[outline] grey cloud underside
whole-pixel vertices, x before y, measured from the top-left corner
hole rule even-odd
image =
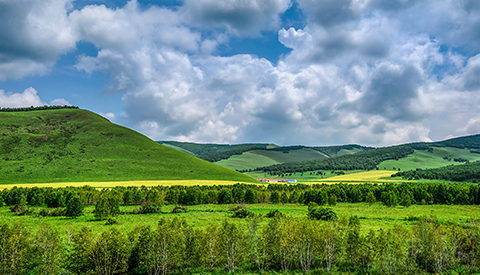
[[[198,26],[221,27],[225,27],[236,33],[250,35],[258,35],[261,30],[269,30],[279,24],[279,14],[284,13],[290,4],[290,0],[245,0],[241,1],[229,0],[220,1],[208,0],[186,0],[184,5],[181,9],[181,13],[188,17],[190,22]]]
[[[376,71],[367,90],[359,101],[357,106],[361,112],[380,115],[391,120],[398,120],[417,121],[420,116],[410,109],[411,104],[418,96],[417,88],[421,85],[421,77],[419,72],[416,68],[408,66],[404,68],[388,65],[381,65]]]

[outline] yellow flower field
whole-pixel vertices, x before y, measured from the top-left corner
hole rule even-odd
[[[393,174],[397,173],[399,171],[389,170],[372,170],[374,171],[369,171],[356,173],[352,174],[341,175],[321,180],[323,182],[340,182],[344,181],[365,182],[382,182],[397,181],[395,180],[381,179],[383,178],[387,178],[391,176]]]
[[[102,182],[76,182],[54,183],[41,183],[19,184],[0,184],[0,190],[5,188],[9,189],[15,186],[20,187],[50,187],[57,188],[71,186],[75,187],[79,187],[87,185],[97,188],[106,188],[120,186],[155,186],[162,185],[166,186],[179,185],[189,186],[200,185],[232,185],[238,183],[244,183],[246,182],[241,182],[233,181],[211,180],[150,180],[146,181],[124,181]],[[245,184],[253,184],[251,183],[247,183]]]

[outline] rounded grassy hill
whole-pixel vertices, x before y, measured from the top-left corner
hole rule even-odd
[[[185,153],[163,146],[132,130],[112,123],[100,116],[87,110],[75,109],[49,110],[17,112],[0,112],[0,183],[30,183],[108,181],[147,180],[223,180],[247,182],[256,182],[253,178],[218,165],[207,162]]]

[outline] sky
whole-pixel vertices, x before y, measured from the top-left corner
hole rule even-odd
[[[14,107],[48,105],[73,105],[98,113],[113,122],[134,129],[155,140],[170,140],[209,143],[233,143],[256,142],[284,145],[314,145],[357,144],[373,146],[382,146],[421,141],[436,141],[454,137],[480,133],[480,0],[137,0],[15,0],[0,0],[0,107]]]

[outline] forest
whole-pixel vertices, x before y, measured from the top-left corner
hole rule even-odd
[[[391,176],[393,177],[402,177],[409,180],[418,179],[444,180],[449,181],[468,181],[476,183],[480,180],[480,161],[475,162],[462,164],[460,165],[451,165],[443,167],[432,169],[420,169],[408,171],[399,172]]]
[[[97,216],[102,219],[119,213],[119,205],[138,205],[138,209],[126,214],[137,214],[159,212],[163,204],[185,205],[214,204],[294,203],[307,204],[313,202],[319,205],[333,205],[337,203],[380,202],[390,207],[400,205],[407,207],[413,204],[439,204],[480,205],[480,185],[474,184],[460,183],[456,184],[434,183],[403,183],[401,184],[359,184],[355,185],[343,184],[330,185],[324,184],[307,185],[303,184],[271,184],[267,186],[248,184],[240,184],[221,186],[192,186],[122,187],[99,190],[90,186],[59,188],[19,188],[5,189],[0,192],[0,206],[5,205],[11,207],[11,210],[19,215],[35,214],[35,206],[47,206],[46,209],[39,210],[38,215],[60,215],[73,217],[81,214],[81,207],[95,205],[95,211]]]
[[[180,218],[160,219],[157,226],[138,226],[130,232],[122,232],[113,226],[100,233],[95,233],[87,226],[70,231],[66,242],[62,242],[56,229],[45,222],[34,232],[20,223],[0,224],[0,274],[161,274],[240,273],[286,272],[290,271],[343,274],[409,274],[442,273],[448,270],[468,274],[478,272],[480,267],[480,232],[478,224],[473,223],[468,226],[458,226],[454,224],[440,224],[435,218],[423,217],[409,230],[399,227],[388,229],[371,230],[365,234],[360,234],[361,222],[355,214],[344,220],[320,221],[311,218],[293,219],[283,215],[274,215],[270,218],[253,215],[242,221],[225,220],[222,224],[215,224],[203,229],[199,229]],[[267,223],[262,229],[258,225],[263,218],[268,219]]]
[[[480,271],[480,228],[477,220],[473,219],[460,225],[450,222],[441,222],[434,216],[422,216],[408,217],[415,223],[409,228],[399,227],[362,231],[361,218],[354,215],[337,217],[334,206],[338,203],[382,202],[386,208],[401,205],[406,208],[413,204],[480,204],[480,188],[478,184],[458,183],[405,183],[401,184],[381,184],[338,185],[272,184],[268,185],[240,184],[221,186],[194,186],[118,187],[100,190],[89,186],[58,188],[17,188],[5,189],[0,192],[0,205],[5,205],[16,215],[37,215],[46,221],[33,229],[21,223],[0,223],[0,274],[160,274],[223,273],[306,272],[344,274],[417,274],[442,273],[448,270],[468,274]],[[187,212],[187,205],[206,204],[232,204],[233,214],[222,222],[200,228],[180,217],[170,218],[161,209],[165,204],[174,205],[173,213]],[[48,224],[48,216],[64,216],[71,220],[79,217],[87,205],[93,206],[95,219],[106,221],[105,229],[98,231],[86,226],[69,230],[65,241],[54,226]],[[293,218],[279,211],[271,211],[265,215],[250,212],[246,206],[254,203],[298,203],[308,206],[308,213],[302,218]],[[140,225],[129,231],[119,230],[115,225],[117,215],[144,215],[150,219],[153,212],[159,215],[158,225]],[[120,205],[138,206],[127,211],[120,211]]]

